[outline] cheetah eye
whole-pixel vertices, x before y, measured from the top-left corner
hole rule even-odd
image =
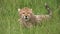
[[[25,14],[24,12],[23,14]]]

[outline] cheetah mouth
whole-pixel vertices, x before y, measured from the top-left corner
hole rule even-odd
[[[28,21],[29,21],[28,17],[26,20],[26,18],[23,20]]]

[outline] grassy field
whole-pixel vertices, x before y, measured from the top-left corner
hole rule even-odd
[[[60,2],[59,3],[60,0],[0,0],[0,34],[60,34],[60,6],[59,8],[60,4],[59,6]],[[46,1],[52,10],[53,14],[52,16],[53,16],[50,20],[46,21],[42,21],[42,25],[40,26],[38,26],[34,28],[29,29],[25,28],[21,28],[21,26],[17,20],[19,19],[18,13],[17,9],[19,8],[28,7],[33,9],[33,13],[36,14],[46,14],[47,12],[47,11],[44,6],[44,4]]]

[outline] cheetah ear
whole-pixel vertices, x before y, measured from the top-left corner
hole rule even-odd
[[[18,12],[20,12],[20,8],[18,8]]]
[[[32,9],[31,8],[31,10],[32,10]]]
[[[31,10],[30,13],[32,13],[32,9],[29,10]]]

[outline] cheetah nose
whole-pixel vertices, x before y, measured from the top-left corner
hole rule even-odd
[[[26,15],[25,18],[26,19],[28,19]]]
[[[25,17],[27,17],[26,15]]]

